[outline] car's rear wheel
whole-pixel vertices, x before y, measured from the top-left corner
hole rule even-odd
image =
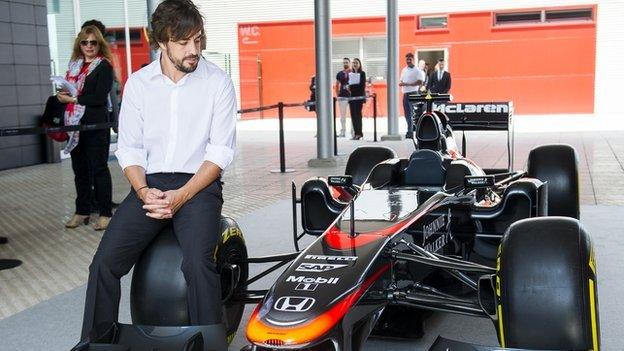
[[[497,318],[496,325],[501,346],[533,349],[598,350],[600,343],[596,273],[596,265],[590,237],[578,220],[565,217],[542,217],[522,220],[511,225],[505,234],[501,243],[497,260],[496,290],[497,300]]]
[[[536,178],[548,183],[548,216],[565,216],[580,219],[579,190],[578,161],[575,149],[571,145],[557,144],[553,145],[545,145],[534,148],[529,154],[527,166],[527,172],[530,177]]]

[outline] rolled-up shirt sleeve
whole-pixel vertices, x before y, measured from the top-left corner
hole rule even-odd
[[[143,144],[143,118],[139,103],[140,93],[137,88],[135,80],[131,77],[127,82],[125,87],[121,109],[119,115],[119,122],[118,147],[115,154],[122,169],[132,165],[140,166],[147,171],[147,152]]]
[[[215,164],[223,170],[232,162],[235,153],[236,137],[236,116],[237,110],[235,90],[232,82],[229,77],[225,77],[219,96],[216,100],[211,121],[210,136],[210,141],[206,146],[204,160],[209,161]]]

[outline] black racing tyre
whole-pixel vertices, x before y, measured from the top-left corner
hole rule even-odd
[[[502,239],[497,259],[496,291],[497,299],[497,321],[495,321],[501,346],[511,348],[561,350],[599,350],[600,340],[596,271],[596,266],[592,244],[589,236],[578,220],[567,217],[539,217],[518,221],[510,226]]]
[[[580,219],[579,191],[578,158],[575,150],[571,145],[557,144],[545,145],[534,148],[529,154],[527,166],[527,172],[530,177],[536,178],[547,183],[548,189],[548,216],[565,216]]]
[[[215,253],[217,264],[221,274],[221,279],[222,297],[225,309],[225,315],[227,331],[227,341],[229,345],[235,336],[244,312],[245,303],[234,303],[229,301],[232,293],[242,286],[248,280],[248,263],[241,264],[236,261],[248,258],[244,238],[240,229],[237,224],[233,219],[226,217],[222,217],[222,237]],[[234,283],[235,287],[231,288]]]
[[[132,320],[134,324],[161,326],[185,326],[190,324],[187,301],[187,283],[180,268],[182,263],[182,252],[173,232],[172,226],[167,226],[144,251],[134,269],[130,298]],[[227,217],[221,217],[221,239],[215,252],[215,260],[218,269],[221,273],[221,284],[225,319],[228,343],[232,341],[240,322],[244,308],[244,304],[228,303],[228,296],[234,290],[230,288],[233,283],[239,286],[247,280],[248,274],[248,264],[239,264],[233,269],[230,263],[242,258],[247,258],[247,253],[242,233],[234,220]],[[219,297],[205,295],[204,299],[214,299]]]
[[[351,175],[353,179],[353,184],[361,186],[367,178],[370,172],[377,164],[389,159],[396,158],[395,152],[390,148],[382,146],[360,146],[353,151],[349,156],[345,170],[345,175]]]

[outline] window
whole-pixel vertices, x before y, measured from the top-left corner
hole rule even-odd
[[[575,9],[571,10],[550,10],[545,12],[545,19],[547,22],[564,21],[589,21],[593,20],[593,16],[592,9]]]
[[[529,12],[507,13],[497,13],[496,16],[495,22],[497,25],[504,24],[530,23],[541,23],[541,11],[536,11],[534,12]]]
[[[52,0],[51,2],[51,6],[48,6],[48,13],[51,14],[59,14],[60,12],[60,0]]]
[[[122,29],[116,29],[112,30],[109,30],[107,34],[107,39],[112,43],[125,43],[125,31]],[[130,43],[136,43],[141,41],[141,30],[137,29],[129,29]]]
[[[447,28],[448,22],[447,16],[420,16],[419,19],[418,29],[430,29]]]
[[[367,74],[367,78],[371,78],[372,81],[380,80],[384,80],[385,78],[387,66],[386,51],[386,37],[380,38],[363,38],[363,62],[362,62],[364,69]]]
[[[494,19],[494,25],[519,24],[529,24],[534,23],[536,24],[554,22],[577,21],[593,21],[593,8],[580,8],[578,9],[552,10],[542,10],[530,11],[514,12],[496,13]]]
[[[335,74],[343,69],[343,58],[346,57],[352,60],[356,57],[362,61],[363,69],[366,72],[367,78],[371,78],[372,81],[385,80],[386,69],[387,65],[386,54],[386,37],[362,37],[360,38],[337,38],[332,40],[332,78],[335,77]]]

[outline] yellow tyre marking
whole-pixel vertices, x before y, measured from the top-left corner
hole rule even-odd
[[[595,298],[594,281],[591,279],[589,279],[590,306],[591,323],[592,333],[593,351],[599,351],[598,339],[597,318],[596,303]]]
[[[501,284],[500,277],[499,273],[501,269],[501,253],[502,245],[499,245],[497,250],[496,269],[496,286],[495,288],[499,303],[498,304],[498,308],[497,315],[498,313],[499,338],[501,347],[505,347],[505,342],[503,324],[502,303],[500,303],[501,297]]]
[[[596,269],[595,256],[593,248],[593,246],[591,246],[590,251],[590,255],[589,266],[593,273],[596,274]]]
[[[499,328],[500,342],[502,348],[506,347],[505,342],[503,327],[503,326],[502,305],[500,303],[498,306],[498,314]]]

